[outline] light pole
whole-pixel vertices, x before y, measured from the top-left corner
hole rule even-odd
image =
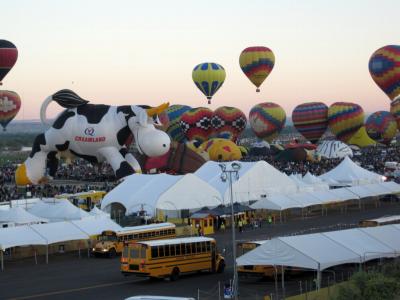
[[[232,176],[233,173],[237,181],[239,178],[239,171],[241,166],[238,162],[234,162],[229,165],[225,164],[219,164],[222,172],[221,175],[221,179],[224,183],[228,179],[230,191],[231,216],[232,237],[232,241],[233,253],[232,251],[233,259],[233,284],[232,290],[234,298],[236,300],[238,299],[238,280],[237,276],[236,253],[236,248],[235,227],[234,214],[233,199]]]

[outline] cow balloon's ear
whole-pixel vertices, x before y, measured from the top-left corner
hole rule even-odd
[[[136,116],[132,118],[135,118],[138,123],[142,126],[146,126],[148,123],[148,116],[146,110],[138,106],[132,106],[132,109],[135,115]]]

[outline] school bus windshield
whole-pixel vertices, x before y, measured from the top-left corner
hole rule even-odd
[[[108,242],[106,241],[113,242],[117,241],[117,236],[115,235],[103,235],[105,234],[98,236],[98,240],[102,242]]]

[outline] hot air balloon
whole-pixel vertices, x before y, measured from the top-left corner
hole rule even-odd
[[[390,111],[392,115],[393,115],[396,120],[398,129],[400,130],[400,99],[398,99],[391,102],[391,106]]]
[[[202,107],[197,108],[193,108],[187,111],[181,116],[180,124],[183,132],[187,140],[192,141],[190,140],[195,140],[201,143],[208,139],[212,131],[211,126],[211,120],[213,113],[210,109]]]
[[[15,45],[12,43],[6,40],[0,40],[0,84],[1,86],[2,82],[3,79],[12,68],[16,62],[17,60],[18,55],[18,51]]]
[[[302,135],[312,143],[316,143],[321,137],[325,132],[328,126],[328,107],[324,103],[320,102],[310,102],[296,106],[292,113],[292,120],[295,127]]]
[[[220,107],[214,111],[211,121],[213,131],[213,135],[218,138],[224,138],[236,142],[237,138],[242,132],[245,128],[247,122],[245,114],[237,108],[224,106]]]
[[[346,102],[336,102],[331,105],[328,110],[328,126],[338,139],[344,142],[346,142],[363,126],[364,122],[364,113],[362,107],[358,104]]]
[[[249,114],[249,121],[253,131],[256,136],[269,142],[270,142],[277,136],[284,126],[286,120],[286,116],[285,112],[282,107],[277,104],[269,102],[258,104],[252,108]]]
[[[178,105],[172,105],[167,108],[159,117],[159,118],[163,125],[164,130],[168,133],[172,140],[179,142],[184,142],[185,138],[180,125],[180,121],[182,114],[192,108],[190,106],[182,105],[176,104]]]
[[[0,91],[0,123],[3,127],[3,131],[6,131],[7,126],[17,114],[19,111],[21,106],[21,102],[20,98],[18,94],[12,91]]]
[[[375,82],[390,99],[392,101],[400,96],[400,45],[389,45],[381,48],[375,51],[372,55],[369,61],[369,70],[372,77]]]
[[[239,58],[239,63],[242,70],[252,83],[257,87],[256,91],[259,92],[260,90],[259,88],[266,78],[268,77],[274,66],[275,60],[274,54],[269,48],[261,46],[256,46],[254,47],[249,47],[243,50]]]
[[[220,65],[216,63],[201,63],[194,68],[192,72],[192,77],[194,82],[200,91],[206,96],[208,100],[208,104],[210,104],[212,96],[214,95],[223,84],[226,77],[225,69]]]
[[[374,140],[380,143],[386,144],[390,144],[391,141],[396,134],[397,128],[396,120],[391,114],[390,112],[384,111],[379,111],[370,115],[367,119],[365,124],[366,130],[369,136]]]

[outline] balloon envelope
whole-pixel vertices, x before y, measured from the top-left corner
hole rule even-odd
[[[176,104],[178,105],[172,105],[167,108],[159,117],[163,125],[164,130],[168,133],[172,140],[179,142],[184,142],[185,138],[184,134],[181,128],[180,123],[181,115],[192,108],[190,106],[182,105]]]
[[[0,124],[2,125],[4,132],[6,128],[6,127],[12,120],[17,114],[19,111],[21,106],[21,102],[20,98],[18,94],[12,91],[0,91]]]
[[[292,120],[295,127],[299,132],[301,134],[312,143],[316,143],[326,131],[328,124],[328,107],[324,103],[320,102],[310,102],[296,106],[292,113]]]
[[[1,83],[3,79],[12,68],[16,62],[18,57],[18,51],[15,45],[12,43],[6,40],[0,40],[0,83]]]
[[[211,126],[211,120],[213,113],[210,109],[202,107],[197,108],[193,108],[187,111],[181,116],[180,124],[183,132],[187,140],[196,140],[200,142],[206,141],[209,137],[212,131]]]
[[[192,72],[192,78],[198,89],[206,96],[210,104],[210,100],[213,96],[223,84],[226,77],[225,69],[220,65],[216,63],[201,63],[194,68]]]
[[[249,121],[253,131],[256,136],[269,142],[270,142],[277,136],[284,126],[286,120],[286,116],[285,112],[282,107],[275,103],[269,102],[258,104],[252,108],[249,114]]]
[[[390,111],[393,116],[396,120],[398,129],[400,130],[400,99],[398,99],[396,100],[391,102],[391,106]]]
[[[223,138],[231,140],[235,142],[246,126],[247,122],[245,114],[238,108],[224,106],[220,107],[214,111],[211,121],[213,131],[213,135],[218,138]]]
[[[354,103],[344,102],[336,102],[331,105],[328,110],[328,126],[338,139],[344,142],[346,142],[363,126],[364,122],[364,114],[363,110],[360,105]]]
[[[275,59],[273,52],[269,48],[261,46],[257,46],[253,47],[249,47],[243,50],[239,58],[239,63],[242,70],[251,82],[257,87],[257,91],[259,91],[259,88],[264,81],[269,75],[274,67]]]
[[[395,119],[390,112],[384,111],[379,111],[370,115],[367,120],[365,125],[368,135],[374,140],[380,143],[389,144],[396,134],[397,130],[397,125]]]
[[[372,55],[369,61],[369,70],[372,77],[375,82],[392,101],[400,96],[400,45],[389,45],[381,48],[375,51]]]

